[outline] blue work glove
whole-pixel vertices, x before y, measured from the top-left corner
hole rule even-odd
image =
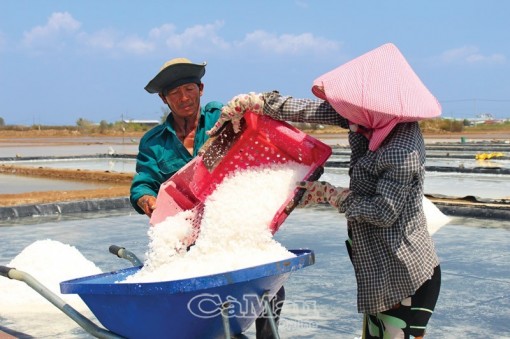
[[[327,182],[323,181],[302,181],[297,183],[297,187],[305,188],[306,190],[303,196],[298,205],[298,207],[302,207],[311,206],[323,203],[328,203],[332,206],[338,209],[350,193],[349,189],[340,187],[336,187]]]
[[[258,114],[263,114],[264,101],[261,95],[253,92],[237,95],[228,102],[222,109],[221,115],[216,123],[207,133],[209,135],[215,135],[225,122],[231,121],[232,123],[234,132],[238,133],[240,129],[240,122],[246,112],[249,111]]]

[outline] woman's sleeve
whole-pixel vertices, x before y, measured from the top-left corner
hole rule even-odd
[[[407,150],[399,148],[385,150],[377,161],[376,168],[380,176],[376,186],[375,194],[371,196],[364,196],[360,195],[355,192],[348,197],[342,206],[347,219],[352,219],[367,222],[380,227],[388,227],[394,224],[401,214],[405,206],[409,201],[409,195],[414,189],[415,178],[421,174],[422,168],[417,152]]]
[[[315,123],[340,126],[344,128],[348,128],[348,124],[347,120],[338,114],[327,101],[316,99],[297,99],[290,96],[282,96],[276,91],[263,93],[262,94],[264,101],[264,114],[268,115],[275,119],[286,121],[310,123]]]

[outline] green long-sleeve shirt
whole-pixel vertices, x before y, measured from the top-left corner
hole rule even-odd
[[[155,127],[146,133],[142,138],[139,145],[139,152],[137,156],[136,171],[130,190],[130,200],[133,207],[138,213],[143,214],[143,212],[136,203],[138,199],[144,195],[148,195],[157,196],[160,185],[171,177],[176,172],[190,161],[197,155],[198,151],[208,138],[206,131],[212,128],[220,116],[223,104],[214,101],[201,108],[200,117],[195,136],[193,154],[189,153],[177,136],[175,130],[172,126],[173,118],[171,113],[165,122]]]

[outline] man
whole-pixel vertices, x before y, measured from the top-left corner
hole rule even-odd
[[[213,101],[202,107],[200,103],[200,98],[203,93],[204,85],[201,80],[205,73],[206,63],[196,64],[185,58],[176,58],[166,62],[155,77],[149,82],[145,88],[149,93],[157,93],[163,102],[170,108],[170,112],[165,122],[153,128],[144,135],[140,142],[136,166],[136,174],[132,182],[130,194],[131,204],[138,213],[145,214],[150,217],[156,207],[156,198],[160,185],[195,157],[202,146],[208,138],[206,132],[212,128],[219,118],[223,104]],[[256,339],[267,338],[273,338],[270,322],[264,315],[256,319]],[[271,301],[274,317],[277,322],[285,297],[285,292],[283,286]]]
[[[132,183],[130,201],[135,210],[150,217],[156,206],[156,198],[160,185],[168,179],[197,155],[198,151],[208,138],[205,131],[211,128],[217,120],[221,112],[222,103],[213,101],[201,108],[200,99],[203,93],[204,85],[201,80],[205,73],[205,64],[193,64],[190,60],[183,58],[176,58],[166,62],[155,77],[149,82],[145,88],[149,93],[157,93],[163,102],[170,108],[170,112],[165,122],[148,131],[140,141],[136,167],[136,174]]]

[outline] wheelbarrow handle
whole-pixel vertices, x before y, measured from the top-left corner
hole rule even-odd
[[[111,245],[109,248],[109,252],[112,254],[116,255],[120,258],[122,257],[119,254],[120,251],[124,249],[124,247],[119,246],[115,245]]]
[[[143,263],[135,254],[128,250],[123,247],[115,245],[111,245],[109,248],[109,252],[112,254],[116,255],[117,257],[129,260],[133,265],[134,266],[139,266],[143,265]]]
[[[89,333],[97,338],[112,339],[118,339],[123,338],[115,333],[100,327],[80,313],[59,296],[49,289],[28,273],[12,268],[4,266],[0,266],[0,275],[23,282],[46,299]]]
[[[0,268],[0,275],[6,277],[10,279],[13,279],[9,276],[9,272],[14,269],[6,266],[1,265]]]

